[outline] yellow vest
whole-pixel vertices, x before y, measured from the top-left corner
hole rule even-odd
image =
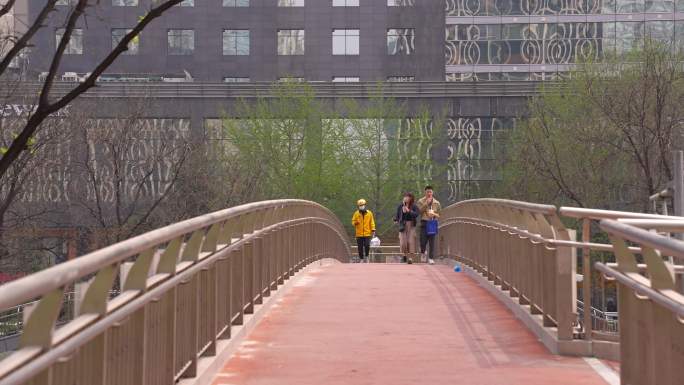
[[[370,237],[375,230],[375,226],[374,217],[371,211],[369,210],[366,211],[365,215],[362,215],[360,211],[356,210],[352,217],[352,224],[355,229],[355,237]]]

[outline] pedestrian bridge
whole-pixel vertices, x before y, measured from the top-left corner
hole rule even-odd
[[[349,264],[349,238],[342,224],[329,210],[312,202],[297,200],[264,201],[231,208],[164,227],[0,286],[0,310],[23,308],[19,349],[0,361],[0,384],[418,384],[681,384],[684,377],[684,296],[682,290],[684,242],[673,237],[684,233],[684,218],[634,213],[567,208],[503,200],[485,199],[460,202],[442,210],[437,265]],[[618,322],[592,306],[593,295],[586,295],[578,302],[578,284],[584,294],[613,285],[617,288]],[[74,293],[73,317],[62,323],[66,293]],[[453,272],[454,264],[462,266],[462,272]]]

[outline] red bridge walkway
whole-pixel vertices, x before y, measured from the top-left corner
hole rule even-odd
[[[508,384],[608,384],[588,362],[581,358],[565,357],[551,355],[529,330],[496,299],[464,273],[456,273],[446,266],[363,264],[334,264],[315,268],[304,273],[295,284],[268,312],[213,381],[214,385],[241,384],[328,384],[480,384],[485,385]]]

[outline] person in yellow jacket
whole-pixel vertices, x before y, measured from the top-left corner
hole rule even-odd
[[[358,210],[355,211],[352,217],[352,224],[355,229],[355,234],[357,242],[358,254],[360,262],[364,262],[364,258],[369,256],[370,252],[370,240],[375,234],[376,228],[373,213],[366,208],[366,203],[365,199],[359,199],[357,202]]]

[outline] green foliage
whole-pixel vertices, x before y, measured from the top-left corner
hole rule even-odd
[[[319,197],[322,175],[322,155],[327,145],[325,128],[321,125],[320,104],[315,98],[312,90],[307,86],[301,86],[293,82],[286,82],[274,88],[275,99],[260,98],[254,105],[243,101],[237,110],[242,119],[225,119],[224,123],[229,139],[236,148],[241,162],[251,164],[264,175],[268,183],[262,186],[262,192],[265,196],[300,197],[306,199],[315,199]]]
[[[672,178],[671,163],[673,149],[682,144],[684,109],[681,104],[684,99],[684,72],[682,68],[682,57],[669,46],[655,41],[646,41],[642,49],[621,57],[608,57],[599,62],[583,62],[566,81],[541,87],[539,95],[529,101],[529,117],[520,124],[507,143],[502,187],[498,194],[516,199],[591,207],[644,209],[649,196],[663,187]]]
[[[227,135],[241,165],[249,165],[254,173],[260,173],[259,189],[253,199],[293,197],[313,200],[321,203],[337,214],[347,226],[355,207],[355,202],[360,198],[366,199],[375,213],[380,235],[391,230],[394,207],[400,201],[402,192],[413,187],[418,176],[416,164],[427,163],[418,157],[431,154],[417,144],[405,143],[414,138],[398,138],[397,134],[406,121],[404,108],[394,100],[383,96],[381,86],[371,98],[361,103],[351,99],[338,101],[345,113],[343,118],[330,110],[306,83],[285,82],[274,85],[272,98],[261,98],[254,102],[241,101],[236,113],[240,118],[224,118],[224,125]],[[411,120],[427,122],[429,114]]]

